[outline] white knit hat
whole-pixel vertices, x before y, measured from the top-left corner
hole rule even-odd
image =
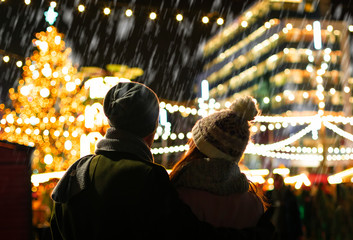
[[[239,162],[240,159],[249,141],[250,135],[250,126],[249,121],[253,120],[258,113],[258,111],[253,98],[249,96],[245,96],[236,99],[232,104],[229,109],[222,110],[199,120],[192,129],[193,139],[198,149],[204,154],[210,158],[219,158]]]

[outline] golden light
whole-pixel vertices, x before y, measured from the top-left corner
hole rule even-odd
[[[176,20],[180,22],[181,21],[183,20],[183,15],[181,14],[177,14],[176,16]]]
[[[43,98],[45,98],[49,96],[50,95],[50,91],[46,88],[42,88],[44,89],[41,89],[40,94]]]
[[[206,24],[209,22],[209,18],[207,16],[203,16],[205,17],[202,17],[202,21],[205,25]]]
[[[347,178],[350,178],[350,181],[352,181],[351,177],[353,174],[353,168],[350,168],[335,174],[328,177],[328,182],[331,184],[337,184],[348,181],[347,180]]]
[[[270,100],[268,97],[265,97],[263,100],[264,103],[267,104],[271,101]]]
[[[51,154],[47,154],[46,156],[45,154],[44,161],[45,163],[49,165],[50,164],[52,164],[53,160],[53,156]]]
[[[131,9],[127,9],[125,12],[125,14],[127,17],[131,17],[133,15],[133,11]]]
[[[267,169],[255,169],[251,170],[242,170],[242,174],[243,173],[247,175],[254,176],[267,176],[269,174],[269,170]]]
[[[4,56],[3,59],[3,61],[7,63],[8,61],[9,63],[10,57],[8,56]]]
[[[79,5],[78,6],[78,11],[80,12],[84,12],[85,10],[85,6],[81,4]]]
[[[347,86],[344,87],[344,92],[347,93],[351,92],[350,91],[350,88]]]
[[[58,5],[57,4],[55,1],[52,1],[50,4],[51,7],[54,8]]]
[[[309,25],[306,25],[306,30],[308,31],[312,31],[313,28],[311,24],[307,24]]]
[[[23,79],[19,79],[17,90],[10,88],[9,93],[13,103],[14,110],[6,109],[0,120],[0,127],[2,131],[0,139],[29,146],[34,146],[36,150],[33,159],[33,171],[37,173],[44,172],[61,171],[66,169],[83,154],[88,154],[94,151],[94,143],[104,136],[99,135],[99,131],[104,132],[108,126],[108,122],[104,115],[103,106],[98,102],[91,104],[92,114],[85,113],[85,106],[82,102],[82,98],[89,98],[90,88],[81,87],[82,80],[76,69],[68,59],[70,49],[64,49],[63,35],[57,32],[56,28],[52,26],[47,28],[46,32],[37,33],[34,41],[38,47],[33,53],[30,59],[25,62],[17,61],[15,65],[19,67],[23,65]],[[116,84],[115,77],[106,78],[104,86],[99,86],[95,89],[110,89],[107,84]],[[81,143],[81,137],[86,134],[87,142],[87,146]],[[94,130],[85,128],[88,121],[92,122]],[[128,76],[123,73],[119,81]],[[55,56],[51,52],[56,52]]]
[[[20,66],[21,68],[23,64],[22,61],[17,61],[16,64],[16,66],[20,68]]]
[[[75,90],[76,88],[76,84],[73,82],[68,82],[66,85],[66,87],[67,91],[71,92]]]
[[[285,175],[289,175],[290,171],[290,169],[286,168],[277,168],[273,169],[273,174]]]
[[[351,32],[353,32],[353,25],[349,25],[348,30]]]
[[[105,15],[109,15],[111,13],[111,9],[107,7],[106,6],[103,10],[103,12]]]
[[[149,15],[149,17],[151,20],[155,20],[157,18],[157,14],[155,12],[151,12]]]
[[[248,26],[248,22],[244,20],[244,21],[241,22],[241,26],[244,28],[246,28]]]
[[[218,18],[217,21],[216,21],[218,25],[223,25],[224,23],[224,19],[222,18]]]
[[[65,141],[65,144],[64,145],[66,150],[71,150],[72,148],[72,142],[69,140]]]
[[[293,26],[291,23],[288,23],[286,26],[287,29],[290,30],[294,27]]]
[[[249,180],[254,183],[263,184],[265,183],[265,179],[261,176],[252,176],[246,175],[246,176],[248,179]]]
[[[54,41],[55,43],[55,44],[59,45],[61,42],[61,37],[60,36],[56,36]]]
[[[320,102],[319,104],[319,108],[322,109],[326,108],[325,107],[325,103],[324,102]]]
[[[26,0],[24,1],[26,5],[29,5],[31,2],[31,0]]]
[[[31,181],[33,184],[33,185],[37,186],[41,183],[44,183],[50,180],[51,179],[56,178],[60,179],[65,173],[65,171],[61,171],[59,172],[52,172],[48,173],[34,174],[31,176]]]
[[[328,25],[327,27],[327,31],[332,32],[333,30],[333,26],[332,25]]]
[[[268,29],[271,28],[271,23],[269,22],[265,22],[264,26],[266,26],[264,27]]]

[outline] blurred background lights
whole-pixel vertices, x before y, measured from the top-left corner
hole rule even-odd
[[[44,98],[48,97],[50,93],[50,91],[46,88],[44,88],[40,90],[40,95]]]
[[[176,17],[177,22],[178,21],[182,21],[183,19],[183,15],[181,14],[177,14]]]
[[[85,10],[85,6],[81,4],[79,5],[78,6],[78,11],[80,12],[84,12]]]
[[[218,18],[217,21],[216,21],[218,25],[223,25],[224,23],[224,19],[222,18]]]
[[[56,36],[54,41],[55,43],[55,44],[59,45],[61,41],[61,37],[60,36]]]
[[[125,14],[127,17],[131,17],[133,15],[133,11],[131,9],[127,9],[125,12]]]
[[[3,59],[3,61],[7,63],[8,61],[9,63],[10,57],[8,56],[4,56]]]
[[[75,90],[76,88],[76,84],[73,82],[68,82],[66,85],[66,87],[67,91],[71,92]]]
[[[53,156],[51,154],[47,154],[46,156],[45,154],[44,161],[45,163],[49,165],[50,164],[53,162]]]
[[[206,24],[209,22],[209,18],[207,16],[203,16],[205,17],[202,17],[202,21],[205,25]]]
[[[155,12],[151,12],[149,15],[149,17],[151,20],[155,20],[157,18],[157,14]]]
[[[16,66],[20,68],[21,66],[22,68],[23,62],[19,60],[19,61],[16,62]]]
[[[105,15],[109,15],[111,13],[111,9],[107,7],[106,6],[103,10],[103,12]]]
[[[265,97],[263,100],[264,103],[267,104],[271,101],[270,100],[269,97]]]
[[[246,28],[248,26],[248,22],[244,20],[244,21],[241,22],[241,26],[244,28]]]

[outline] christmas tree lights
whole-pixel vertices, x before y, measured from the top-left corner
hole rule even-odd
[[[81,101],[87,97],[87,90],[80,87],[82,80],[77,73],[77,69],[73,66],[68,57],[71,51],[70,48],[65,48],[65,43],[63,40],[63,35],[59,33],[55,27],[51,26],[44,32],[37,33],[33,43],[36,48],[31,57],[27,59],[23,68],[23,74],[16,90],[12,88],[9,92],[13,105],[13,110],[9,109],[4,110],[5,113],[1,121],[1,131],[0,139],[36,147],[33,158],[33,166],[34,172],[44,172],[57,171],[65,169],[75,160],[80,156],[80,140],[79,136],[84,132],[84,125],[83,118],[78,117],[84,113],[85,108]]]

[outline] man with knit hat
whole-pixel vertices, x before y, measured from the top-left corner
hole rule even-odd
[[[235,231],[223,229],[216,229],[205,223],[198,221],[191,211],[177,196],[177,192],[171,184],[166,170],[161,166],[153,163],[153,157],[150,150],[153,141],[159,114],[159,101],[154,92],[143,84],[132,82],[128,83],[120,83],[109,90],[104,100],[104,111],[109,120],[110,127],[107,132],[104,139],[98,142],[95,154],[84,157],[75,162],[67,171],[54,190],[52,196],[55,203],[51,223],[51,227],[53,239],[146,239],[178,239],[182,238],[227,239],[247,239],[254,236],[255,231]]]
[[[110,89],[104,99],[104,112],[108,119],[110,127],[107,131],[105,137],[97,143],[95,155],[88,155],[78,160],[69,168],[52,193],[52,197],[55,203],[54,209],[51,221],[51,227],[53,239],[114,239],[124,238],[128,236],[134,240],[157,233],[157,229],[151,227],[166,215],[170,207],[166,198],[172,198],[167,185],[168,177],[164,168],[153,163],[153,157],[150,150],[158,123],[159,111],[159,101],[155,93],[143,84],[132,82],[128,83],[120,83]],[[159,204],[165,205],[161,208]]]

